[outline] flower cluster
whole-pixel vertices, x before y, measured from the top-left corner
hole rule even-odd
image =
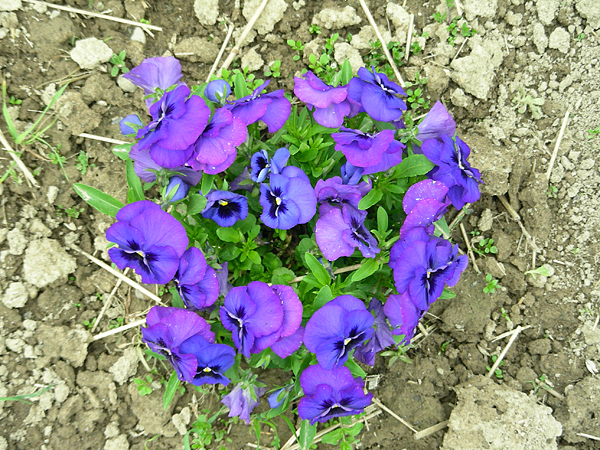
[[[251,372],[254,367],[276,367],[294,371],[293,379],[268,395],[270,407],[282,411],[299,398],[298,416],[312,424],[359,413],[372,402],[352,360],[373,366],[380,350],[410,342],[420,319],[448,286],[455,286],[468,261],[450,241],[439,236],[438,227],[451,204],[457,209],[479,198],[480,173],[467,162],[471,149],[455,134],[456,124],[439,101],[416,128],[407,109],[402,88],[380,73],[361,68],[357,76],[325,81],[308,71],[295,79],[294,95],[307,106],[300,114],[281,90],[266,92],[269,81],[248,83],[240,72],[191,89],[182,80],[182,69],[176,58],[149,58],[125,76],[144,90],[150,119],[147,124],[133,114],[120,121],[122,132],[136,139],[128,154],[129,204],[120,209],[105,236],[114,244],[108,255],[120,269],[132,268],[145,283],[169,285],[174,307],[155,306],[148,313],[141,337],[153,352],[171,363],[179,379],[195,385],[218,384],[234,386],[222,399],[231,417],[238,416],[249,424],[251,413],[267,390]],[[354,257],[362,264],[356,285],[352,274],[343,276],[333,266]],[[152,187],[139,182],[160,184],[162,199],[160,204],[143,199]],[[390,268],[397,294],[383,293],[390,285]],[[417,159],[425,169],[419,172],[411,165]]]

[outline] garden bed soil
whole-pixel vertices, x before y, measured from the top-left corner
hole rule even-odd
[[[457,121],[457,132],[472,148],[471,163],[483,172],[483,196],[461,223],[477,249],[479,240],[493,238],[497,251],[475,256],[480,273],[470,264],[454,291],[456,298],[436,301],[424,322],[432,331],[407,352],[411,364],[378,356],[374,368],[367,368],[376,398],[419,430],[450,420],[449,427],[416,441],[413,432],[385,412],[370,420],[359,437],[363,449],[472,449],[476,448],[581,449],[600,448],[600,428],[600,356],[598,256],[600,252],[600,178],[596,161],[600,144],[600,123],[600,3],[594,0],[461,0],[464,24],[478,32],[471,37],[453,36],[447,21],[435,22],[434,13],[452,18],[458,13],[441,2],[371,0],[368,5],[384,35],[405,40],[409,14],[414,14],[414,34],[422,50],[410,57],[400,70],[405,81],[426,75],[425,99],[443,101]],[[242,30],[258,1],[202,0],[161,2],[67,0],[61,4],[86,9],[110,10],[111,16],[147,21],[163,28],[149,36],[129,25],[63,12],[26,2],[0,0],[0,64],[9,95],[23,102],[8,107],[19,129],[34,121],[63,80],[72,80],[60,101],[59,120],[45,138],[65,157],[64,168],[51,162],[48,148],[36,142],[21,157],[41,186],[31,188],[18,170],[0,184],[1,205],[0,224],[0,397],[28,394],[53,386],[30,402],[0,402],[0,449],[181,449],[184,430],[203,409],[219,409],[215,395],[200,396],[189,388],[163,412],[161,373],[151,375],[153,393],[141,397],[133,379],[149,375],[138,356],[139,338],[136,329],[94,342],[87,324],[97,316],[117,280],[69,247],[73,244],[106,260],[104,233],[112,220],[89,207],[72,191],[75,181],[90,185],[126,201],[124,166],[105,142],[79,137],[82,132],[121,140],[118,122],[129,113],[144,115],[142,94],[111,76],[109,62],[85,71],[69,57],[74,41],[94,37],[104,41],[115,54],[125,50],[129,69],[148,57],[174,54],[181,59],[185,78],[192,84],[202,84],[226,36],[225,19]],[[368,21],[358,1],[270,0],[242,52],[242,65],[250,65],[260,78],[269,63],[281,60],[281,74],[272,84],[291,92],[294,74],[305,66],[308,52],[297,61],[287,39],[302,40],[307,49],[318,48],[322,39],[339,32],[336,54],[357,64],[368,52]],[[139,319],[152,301],[122,286],[95,333]],[[256,441],[252,427],[239,424],[227,429],[227,439],[209,448],[241,449]],[[509,338],[493,339],[519,326],[524,327],[504,357],[500,371],[489,380],[482,378]],[[546,175],[566,112],[569,119],[548,181]],[[494,293],[484,293],[487,273],[499,282]],[[11,159],[5,151],[0,158],[0,175],[9,170]],[[543,264],[551,271],[549,276],[525,274]],[[522,221],[516,221],[497,196],[504,196]],[[291,434],[283,422],[276,422],[283,443]],[[451,237],[465,250],[464,238],[457,229]],[[273,439],[272,429],[265,428],[263,444]],[[312,35],[309,26],[318,23],[322,34]],[[537,420],[521,431],[519,420]],[[81,151],[90,159],[82,171]]]

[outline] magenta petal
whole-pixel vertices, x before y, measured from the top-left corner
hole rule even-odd
[[[341,103],[332,103],[326,107],[322,108],[316,107],[313,114],[315,121],[322,126],[330,128],[338,128],[343,124],[344,118],[350,114],[351,106],[347,100]]]
[[[281,336],[286,337],[295,333],[299,327],[302,321],[303,306],[298,296],[292,287],[283,285],[273,285],[271,287],[281,300],[284,313],[281,329]]]
[[[279,98],[271,98],[272,101],[269,105],[261,119],[268,127],[268,132],[274,133],[280,129],[288,119],[291,112],[291,105],[288,99],[284,97]],[[276,91],[268,95],[273,95]]]
[[[204,277],[207,266],[205,258],[201,250],[195,247],[191,247],[185,251],[181,258],[178,271],[179,275],[178,280],[179,284],[188,285],[198,284]]]
[[[119,211],[116,215],[116,220],[124,222],[129,222],[139,215],[148,210],[158,211],[162,211],[161,207],[157,204],[150,201],[144,200],[145,201],[140,201],[129,204],[119,210]]]
[[[441,203],[448,191],[448,187],[443,183],[438,181],[427,179],[428,180],[423,180],[411,186],[406,193],[403,200],[403,208],[406,214],[410,213],[417,203],[424,199],[434,199]]]
[[[282,338],[277,342],[271,346],[271,348],[275,354],[282,358],[285,358],[289,356],[294,352],[299,349],[303,342],[304,328],[300,326],[292,335]]]
[[[148,246],[157,245],[159,246],[167,244],[173,248],[179,257],[181,257],[189,244],[189,240],[184,228],[179,221],[169,214],[161,210],[156,211],[154,210],[146,211],[131,220],[130,225],[139,230],[145,238],[145,244]]]
[[[329,261],[333,261],[343,256],[351,256],[354,252],[355,246],[347,244],[342,238],[344,230],[348,230],[348,226],[344,221],[341,210],[337,209],[333,209],[319,218],[316,223],[315,232],[316,240],[320,250]]]
[[[252,316],[251,320],[248,325],[248,329],[257,337],[268,335],[276,331],[281,327],[283,319],[283,309],[279,296],[264,282],[255,281],[248,284],[247,289],[248,295],[256,302],[256,310]]]

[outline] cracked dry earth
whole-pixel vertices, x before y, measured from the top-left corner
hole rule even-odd
[[[455,290],[457,298],[437,301],[424,325],[436,328],[407,353],[413,364],[377,359],[369,384],[380,401],[420,430],[448,421],[440,430],[416,441],[411,431],[385,412],[370,420],[359,438],[364,449],[600,449],[600,290],[598,262],[600,251],[600,176],[599,172],[600,128],[600,3],[596,0],[462,0],[460,25],[477,30],[473,36],[452,36],[447,19],[460,14],[444,1],[369,1],[369,7],[385,39],[404,43],[414,14],[414,39],[422,49],[399,68],[405,81],[426,75],[425,97],[433,102],[441,98],[458,122],[458,133],[472,147],[472,164],[483,172],[483,198],[461,222],[476,249],[480,240],[493,238],[498,252],[475,256],[479,274],[471,264]],[[117,280],[69,248],[73,245],[106,260],[104,232],[112,220],[90,209],[74,192],[70,184],[82,181],[125,201],[124,169],[107,143],[78,136],[83,132],[120,140],[118,120],[134,111],[143,115],[142,94],[121,78],[111,77],[108,58],[124,49],[130,69],[147,57],[173,54],[181,58],[185,77],[199,85],[206,77],[227,33],[221,21],[227,19],[235,23],[234,42],[258,5],[258,0],[206,0],[165,2],[128,0],[59,2],[72,7],[108,11],[112,16],[135,20],[144,18],[163,29],[148,37],[139,27],[57,10],[35,2],[0,0],[0,63],[10,96],[23,101],[7,107],[19,130],[28,127],[66,79],[72,81],[54,109],[59,121],[45,136],[66,159],[63,170],[50,162],[47,148],[36,143],[22,156],[26,165],[36,172],[40,188],[30,187],[17,170],[0,184],[0,398],[29,394],[51,387],[29,402],[0,401],[0,449],[181,449],[183,435],[201,409],[219,410],[214,396],[196,397],[191,390],[178,394],[166,412],[162,408],[164,370],[150,374],[142,361],[137,329],[95,341],[88,325],[97,316]],[[337,63],[349,58],[355,71],[369,53],[373,32],[358,1],[271,0],[242,47],[240,64],[261,76],[272,61],[282,60],[277,86],[292,90],[294,74],[306,65],[310,52],[320,52],[325,38],[336,32],[342,37],[334,46]],[[140,319],[153,302],[122,286],[94,334]],[[210,448],[242,449],[257,441],[251,428],[237,425],[226,429],[229,440],[211,444]],[[485,378],[493,357],[506,347],[509,337],[494,339],[520,326],[524,327],[503,359],[502,378]],[[152,393],[141,397],[133,378],[151,377]],[[299,62],[285,40],[301,40],[306,46]],[[565,115],[569,119],[548,178],[552,155]],[[487,273],[500,282],[493,294],[482,293]],[[11,160],[5,151],[0,156],[0,175],[11,169]],[[502,197],[519,216],[523,229],[498,198]],[[291,434],[283,422],[277,423],[282,441]],[[544,264],[548,276],[525,274]],[[80,151],[89,156],[88,167],[81,171]],[[464,237],[457,231],[452,237],[465,250]],[[321,27],[321,36],[309,33],[311,23]],[[86,48],[77,52],[74,43],[85,40]],[[447,16],[440,24],[433,19],[434,13]]]

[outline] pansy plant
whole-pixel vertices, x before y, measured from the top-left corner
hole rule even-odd
[[[334,418],[361,414],[373,395],[364,391],[363,372],[355,361],[372,366],[383,349],[409,343],[428,308],[444,295],[446,286],[455,286],[468,261],[455,244],[442,237],[450,234],[443,215],[479,198],[480,172],[469,164],[470,148],[456,134],[457,126],[448,110],[438,102],[419,124],[406,111],[403,88],[383,74],[362,67],[354,77],[347,61],[333,77],[328,70],[322,80],[310,71],[295,78],[294,96],[270,88],[269,81],[254,80],[240,71],[226,72],[198,88],[183,83],[181,66],[174,57],[148,59],[125,76],[144,90],[149,119],[123,112],[122,133],[137,141],[114,150],[127,164],[127,205],[86,185],[74,185],[84,199],[117,221],[107,229],[110,259],[120,269],[131,268],[144,284],[168,285],[174,307],[154,306],[148,314],[141,336],[154,355],[171,363],[179,380],[197,386],[216,384],[224,386],[222,401],[229,413],[249,423],[267,389],[252,371],[258,368],[290,370],[291,380],[267,397],[273,410],[257,417],[272,417],[297,404],[296,413],[311,426]],[[153,193],[159,192],[162,198],[154,202]]]

